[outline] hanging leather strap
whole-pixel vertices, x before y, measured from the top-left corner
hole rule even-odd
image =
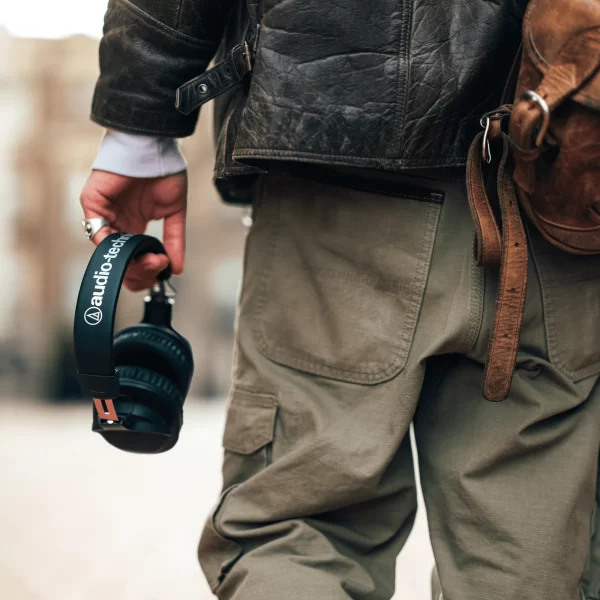
[[[477,264],[487,267],[500,266],[500,279],[494,321],[489,346],[484,378],[483,393],[489,401],[502,401],[508,396],[515,367],[525,302],[528,263],[527,242],[515,192],[512,176],[509,139],[500,129],[498,120],[490,133],[490,138],[502,146],[502,157],[498,170],[497,181],[498,199],[501,217],[501,233],[485,185],[481,148],[485,140],[482,133],[473,142],[468,158],[467,179],[469,202],[477,236],[476,256]]]
[[[474,252],[476,265],[486,267],[496,267],[500,265],[502,252],[500,232],[486,191],[482,160],[482,146],[486,141],[482,131],[475,139],[470,148],[467,164],[467,184],[468,198],[475,227],[476,235]]]

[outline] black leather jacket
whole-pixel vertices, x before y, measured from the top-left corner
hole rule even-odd
[[[251,175],[270,160],[285,160],[318,164],[364,167],[393,171],[464,166],[468,147],[477,132],[481,115],[499,104],[504,84],[518,49],[522,16],[527,0],[346,0],[262,0],[258,9],[255,0],[110,0],[100,52],[101,72],[93,102],[92,118],[101,125],[138,134],[184,137],[193,133],[198,114],[198,104],[218,95],[215,110],[217,153],[216,176],[227,193],[243,195],[243,175]],[[215,55],[219,67],[200,78]]]

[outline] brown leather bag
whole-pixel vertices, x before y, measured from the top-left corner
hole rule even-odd
[[[526,292],[528,255],[527,241],[519,208],[548,241],[567,252],[578,254],[600,254],[600,0],[531,0],[524,18],[522,51],[517,80],[510,85],[515,91],[513,105],[506,104],[482,117],[483,132],[476,137],[470,149],[467,171],[468,196],[477,236],[476,259],[480,266],[500,268],[500,280],[494,325],[490,341],[483,392],[487,400],[498,401],[507,398],[515,367]],[[491,157],[502,156],[498,165]],[[491,176],[496,181],[489,186]]]

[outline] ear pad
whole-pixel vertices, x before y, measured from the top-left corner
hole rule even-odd
[[[174,383],[185,398],[189,389],[194,368],[192,351],[188,342],[174,330],[143,323],[128,328],[119,333],[114,340],[114,358],[117,369],[120,365],[129,366],[140,366],[151,370],[168,378]]]
[[[143,367],[133,366],[118,367],[118,374],[121,394],[113,401],[118,416],[126,421],[127,431],[117,430],[108,430],[100,432],[108,443],[122,450],[139,453],[159,453],[170,449],[176,444],[183,421],[182,413],[183,397],[178,388],[166,377]]]

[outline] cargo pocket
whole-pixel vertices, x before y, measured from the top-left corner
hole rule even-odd
[[[224,488],[241,483],[270,464],[277,408],[275,395],[241,388],[234,387],[230,397],[223,439],[224,454],[223,471]]]
[[[252,319],[256,344],[261,353],[274,362],[312,374],[352,383],[376,384],[396,376],[406,364],[423,298],[443,195],[426,189],[393,196],[362,190],[339,187],[287,175],[268,175],[262,180],[258,200],[260,207],[254,225],[254,241],[260,252],[252,266],[252,277],[260,281],[255,299]]]
[[[224,493],[203,531],[198,550],[199,561],[213,593],[220,586],[227,574],[243,554],[243,548],[238,542],[224,534],[220,525],[228,499],[239,485],[270,464],[277,408],[276,398],[274,394],[266,393],[234,387],[230,395],[223,439],[224,454],[223,471]]]
[[[571,380],[575,381],[600,373],[600,255],[584,256],[571,254],[556,248],[544,239],[533,227],[529,226],[532,251],[541,286],[548,353],[549,360]]]

